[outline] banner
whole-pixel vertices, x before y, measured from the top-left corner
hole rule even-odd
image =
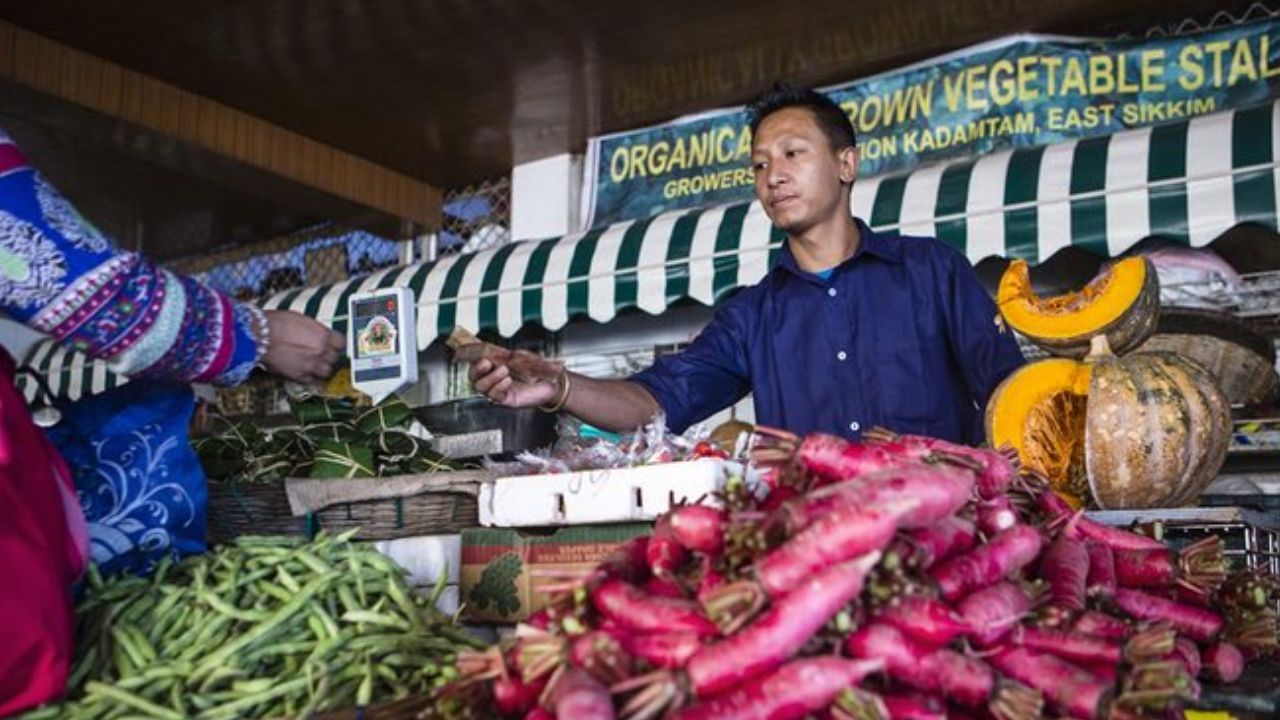
[[[1017,36],[973,47],[900,70],[822,90],[847,111],[858,137],[862,176],[899,172],[943,159],[1094,136],[1260,103],[1280,94],[1280,21],[1268,20],[1190,35],[1128,41],[1106,41],[1038,36]],[[587,149],[585,215],[588,227],[652,215],[664,211],[740,201],[753,197],[753,178],[749,168],[751,138],[743,107],[680,119],[669,124],[594,138]]]

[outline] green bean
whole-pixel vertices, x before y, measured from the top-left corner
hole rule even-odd
[[[303,549],[299,549],[293,556],[313,571],[317,575],[323,576],[334,573],[334,569],[327,563],[307,550]]]
[[[182,715],[172,710],[153,703],[126,691],[94,681],[90,681],[85,688],[90,695],[97,694],[122,705],[142,711],[150,716],[167,720],[184,720]]]
[[[209,655],[195,673],[199,674],[226,661],[230,657],[243,648],[268,636],[282,626],[288,619],[302,610],[313,596],[326,587],[337,575],[324,575],[308,583],[298,595],[279,609],[269,618],[246,633],[231,641]]]
[[[404,620],[396,616],[373,611],[354,610],[343,614],[340,618],[343,622],[360,623],[365,623],[398,629],[407,632],[410,628],[410,624]]]
[[[266,580],[260,580],[254,584],[254,589],[261,595],[263,599],[268,598],[274,599],[283,602],[288,602],[294,594],[282,586],[277,586]]]
[[[306,682],[305,678],[299,678],[287,682],[279,683],[274,687],[262,693],[212,708],[201,713],[197,716],[199,720],[221,720],[225,718],[232,720],[242,716],[242,712],[268,701],[305,687]]]
[[[313,601],[309,605],[311,616],[316,618],[324,628],[325,633],[324,638],[329,638],[337,636],[341,631],[339,624],[320,604]]]
[[[221,614],[234,619],[249,622],[261,622],[267,619],[268,615],[259,611],[246,610],[233,606],[207,591],[197,593],[197,599]]]
[[[292,593],[296,593],[301,591],[301,586],[291,573],[283,567],[276,566],[276,576],[282,586]]]

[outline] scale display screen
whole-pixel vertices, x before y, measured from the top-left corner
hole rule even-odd
[[[348,337],[348,354],[351,359],[352,382],[356,389],[371,396],[376,402],[402,387],[418,380],[415,299],[410,288],[389,288],[355,295],[348,299],[349,326]]]
[[[356,335],[355,360],[379,357],[393,356],[399,353],[401,337],[396,297],[389,295],[356,301],[353,305],[353,321]]]

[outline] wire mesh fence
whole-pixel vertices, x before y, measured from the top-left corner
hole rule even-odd
[[[366,231],[352,229],[332,224],[324,224],[264,242],[238,247],[221,252],[182,259],[169,264],[172,269],[198,278],[216,289],[241,300],[261,300],[284,290],[332,284],[367,275],[380,269],[413,261],[412,243],[382,237]]]
[[[511,184],[508,176],[445,193],[443,227],[436,240],[438,253],[442,255],[471,253],[500,247],[511,241]]]

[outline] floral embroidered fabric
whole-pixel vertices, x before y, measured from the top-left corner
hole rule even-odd
[[[232,300],[194,279],[170,273],[139,255],[118,250],[47,181],[29,165],[10,137],[0,131],[0,309],[76,350],[110,361],[114,370],[135,377],[228,384],[243,382],[261,355],[258,338],[262,331],[252,311],[240,309]]]

